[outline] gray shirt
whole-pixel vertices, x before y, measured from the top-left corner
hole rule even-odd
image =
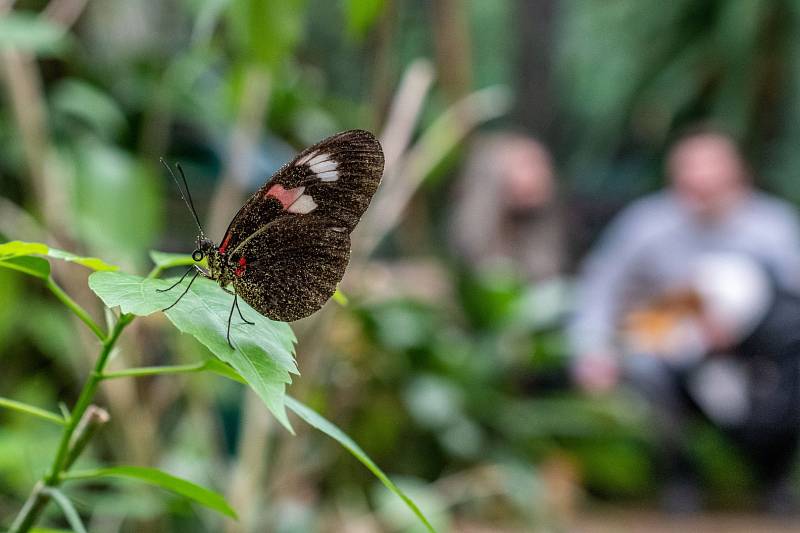
[[[746,253],[758,259],[769,268],[783,287],[800,291],[800,220],[790,204],[760,192],[754,192],[722,218],[711,222],[702,220],[690,213],[671,191],[665,191],[648,196],[633,203],[615,218],[585,262],[579,280],[575,314],[569,326],[569,335],[574,353],[578,355],[600,351],[615,353],[614,341],[619,319],[633,305],[640,304],[667,290],[686,286],[693,257],[712,251],[729,251]]]

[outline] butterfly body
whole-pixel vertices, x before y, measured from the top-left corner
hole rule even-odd
[[[207,259],[208,269],[197,267],[200,273],[217,281],[224,289],[233,286],[234,299],[239,295],[254,309],[268,318],[281,321],[293,321],[307,316],[318,310],[333,294],[346,269],[350,254],[350,235],[378,187],[383,172],[384,156],[378,140],[368,131],[350,130],[330,137],[305,150],[281,168],[258,190],[252,195],[234,217],[218,246],[201,234],[193,257],[197,260]]]

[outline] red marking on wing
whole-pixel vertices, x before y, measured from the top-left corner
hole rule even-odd
[[[232,237],[232,233],[228,233],[225,237],[220,247],[219,248],[219,253],[224,254],[229,244]]]
[[[274,197],[280,201],[284,210],[288,209],[303,193],[306,187],[298,187],[286,190],[281,184],[274,184],[265,194],[266,197]]]
[[[234,272],[235,276],[240,277],[245,273],[247,261],[245,257],[241,257],[238,262],[238,266]]]

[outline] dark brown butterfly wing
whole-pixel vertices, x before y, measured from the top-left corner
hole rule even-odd
[[[379,184],[383,172],[384,158],[380,144],[372,133],[362,130],[350,130],[330,137],[303,151],[292,161],[286,164],[251,197],[234,217],[220,245],[220,252],[225,253],[237,250],[241,243],[260,228],[281,218],[297,218],[313,214],[328,221],[330,225],[345,229],[347,233],[351,232],[366,209]]]
[[[293,321],[307,316],[318,310],[332,296],[343,276],[349,260],[350,242],[348,230],[320,215],[311,213],[305,216],[282,217],[266,225],[240,245],[237,252],[244,259],[241,274],[232,281],[237,292],[249,305],[268,318],[281,321]]]

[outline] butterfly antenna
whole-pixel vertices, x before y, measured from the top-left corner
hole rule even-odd
[[[177,177],[171,168],[163,158],[160,158],[161,163],[164,165],[173,179],[178,189],[180,195],[187,207],[189,209],[193,216],[202,237],[204,232],[200,223],[193,201],[184,172],[181,165],[177,162],[176,166],[180,174],[183,181],[183,189]],[[186,193],[184,196],[184,188]]]

